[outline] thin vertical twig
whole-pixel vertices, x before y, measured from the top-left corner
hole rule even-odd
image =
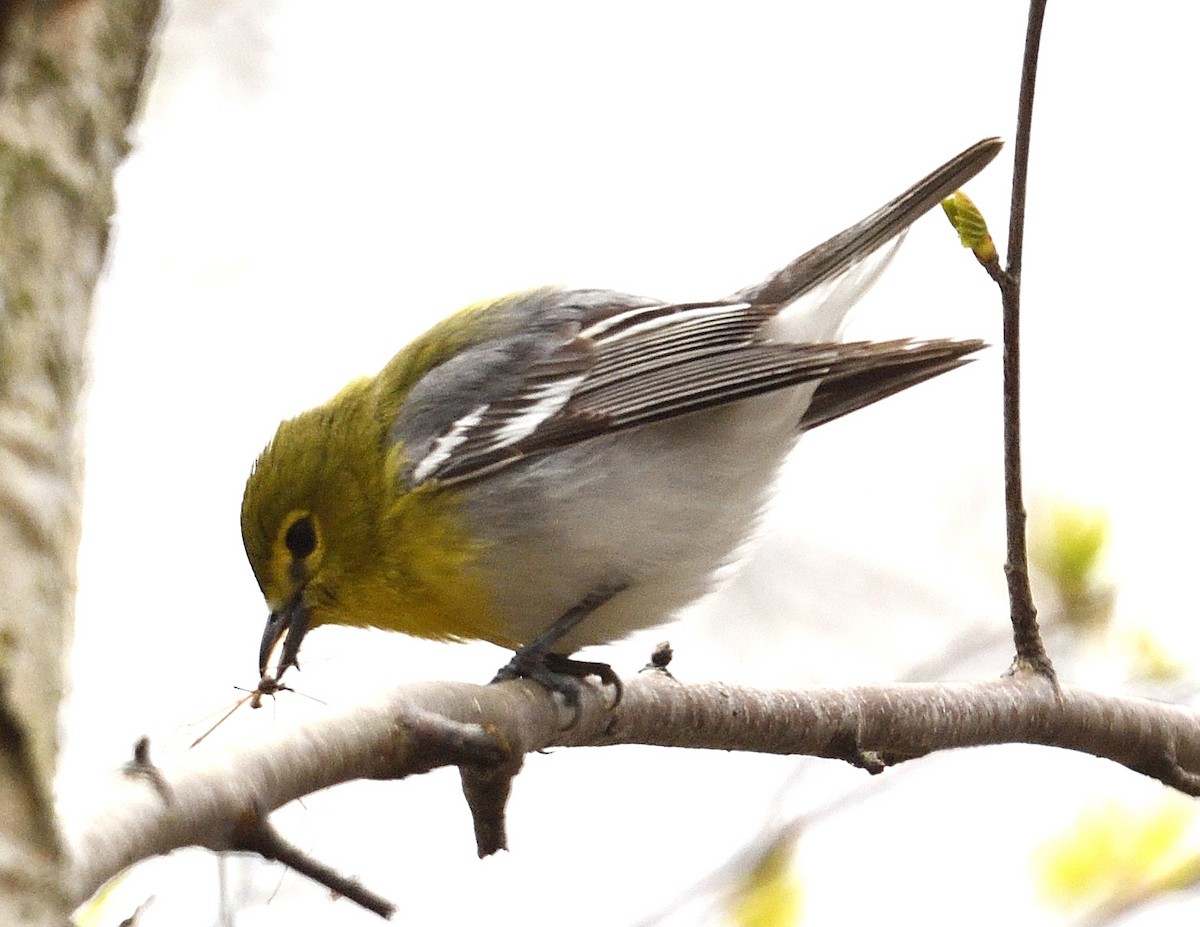
[[[1019,325],[1025,206],[1036,72],[1046,0],[1031,0],[1027,28],[1019,97],[1006,269],[1000,282],[1003,310],[1003,339],[1004,461],[1007,555],[1005,567],[1016,655],[1013,672],[1034,671],[1056,682],[1054,670],[1041,638],[1030,586],[1026,534],[1026,514],[1023,501],[1020,435],[1020,342]]]

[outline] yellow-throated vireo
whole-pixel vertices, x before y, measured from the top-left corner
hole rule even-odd
[[[1002,145],[990,138],[974,145],[868,216],[753,286],[713,302],[670,303],[603,290],[536,289],[469,306],[440,323],[397,354],[377,376],[354,381],[324,405],[283,422],[257,462],[246,486],[240,518],[246,552],[270,610],[258,657],[262,674],[283,638],[275,679],[294,664],[305,633],[324,624],[380,627],[436,639],[492,641],[517,652],[497,678],[530,677],[574,700],[585,674],[620,686],[608,665],[569,659],[573,652],[660,623],[708,590],[715,574],[751,532],[781,463],[801,433],[963,364],[982,342],[945,340],[839,343],[839,332],[848,309],[883,271],[906,227],[989,164]]]

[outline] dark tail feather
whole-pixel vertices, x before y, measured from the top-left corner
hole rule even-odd
[[[871,254],[905,230],[917,219],[977,174],[995,158],[1004,143],[997,137],[980,141],[943,165],[867,217],[812,249],[763,281],[741,290],[731,296],[730,301],[764,305],[787,305],[809,290]]]
[[[954,341],[942,339],[924,342],[914,342],[897,349],[894,344],[869,346],[887,348],[886,352],[864,352],[862,365],[848,367],[822,380],[799,424],[800,430],[807,431],[915,385],[968,363],[974,359],[966,356],[985,347],[985,343],[978,340]]]

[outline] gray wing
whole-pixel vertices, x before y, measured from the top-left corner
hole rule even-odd
[[[982,342],[782,343],[763,341],[760,330],[783,306],[857,267],[993,159],[1002,143],[989,138],[962,152],[866,218],[834,236],[761,282],[717,303],[667,304],[607,291],[537,290],[496,301],[476,323],[487,336],[427,373],[410,391],[389,435],[404,444],[409,465],[406,477],[413,486],[432,480],[448,483],[470,480],[517,461],[607,433],[698,411],[816,379],[821,382],[799,428],[813,428],[964,363]]]
[[[832,344],[764,343],[758,333],[773,311],[741,303],[649,304],[617,293],[539,291],[492,309],[525,315],[522,298],[541,302],[537,316],[555,323],[471,347],[426,376],[412,391],[392,433],[407,449],[411,486],[435,479],[442,484],[471,480],[511,463],[607,433],[694,412],[809,381],[846,382],[860,399],[856,405],[845,389],[803,428],[814,426],[962,363],[982,343],[945,341]]]

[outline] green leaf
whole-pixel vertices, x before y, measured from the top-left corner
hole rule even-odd
[[[786,828],[765,847],[752,866],[743,873],[731,896],[728,908],[729,922],[736,927],[792,927],[799,923],[803,896],[801,884],[793,868],[796,834],[792,828]]]
[[[979,261],[986,266],[997,263],[998,258],[995,246],[982,213],[970,198],[960,190],[942,201],[941,205],[963,246],[971,249]]]
[[[1198,844],[1198,810],[1191,798],[1164,791],[1159,799],[1137,807],[1109,800],[1085,809],[1072,827],[1050,839],[1037,852],[1037,869],[1044,899],[1060,909],[1077,911],[1122,910],[1159,894],[1195,885],[1200,851]]]

